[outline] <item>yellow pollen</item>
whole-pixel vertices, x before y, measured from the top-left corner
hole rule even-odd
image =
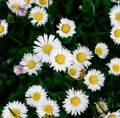
[[[119,11],[116,15],[116,20],[120,21],[120,13]]]
[[[95,84],[99,81],[98,80],[97,76],[94,76],[94,75],[90,77],[89,80],[91,84]]]
[[[39,3],[43,5],[46,5],[48,1],[49,0],[39,0]]]
[[[71,100],[71,104],[75,106],[78,106],[80,103],[80,99],[77,97],[73,97]]]
[[[109,118],[117,118],[116,115],[112,114],[107,117]]]
[[[0,26],[0,32],[1,34],[4,30],[4,28],[1,24]]]
[[[41,96],[41,94],[37,92],[33,94],[32,97],[33,100],[36,101],[40,100]]]
[[[98,104],[100,109],[103,110],[104,110],[104,106],[105,107],[103,103],[100,103]]]
[[[112,64],[112,68],[115,72],[119,72],[120,68],[118,64],[114,64],[113,66]]]
[[[36,62],[34,60],[30,60],[29,62],[28,60],[27,66],[29,69],[33,69],[36,65]]]
[[[30,0],[25,0],[25,1],[27,4],[30,3]]]
[[[68,33],[70,30],[70,26],[68,24],[64,24],[62,27],[62,31],[65,33]]]
[[[11,118],[15,118],[20,117],[20,110],[18,109],[12,109],[11,116]],[[12,112],[13,112],[13,113],[12,114]]]
[[[48,54],[50,54],[50,52],[51,52],[53,47],[49,44],[45,44],[43,47],[43,51]]]
[[[41,12],[37,12],[34,14],[34,18],[38,21],[42,20],[43,18],[43,16]]]
[[[76,57],[77,61],[80,62],[84,62],[86,59],[86,55],[83,53],[78,53]]]
[[[50,105],[46,105],[44,108],[45,113],[49,115],[52,114],[53,110],[53,107]]]
[[[102,53],[102,48],[98,47],[95,49],[95,53],[98,55],[101,55]]]
[[[74,68],[70,68],[69,70],[69,74],[72,76],[74,76],[76,74],[76,70]]]
[[[65,56],[63,55],[57,55],[55,58],[57,63],[59,64],[63,64],[65,61]]]
[[[79,76],[79,78],[83,78],[85,75],[85,71],[83,70],[81,70]]]
[[[13,4],[12,7],[14,9],[18,10],[20,7],[20,5],[16,3],[17,4]]]
[[[120,29],[116,29],[118,30],[114,30],[116,31],[114,33],[115,37],[120,38]]]

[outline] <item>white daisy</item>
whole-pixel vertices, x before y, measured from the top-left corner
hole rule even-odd
[[[49,36],[46,34],[43,35],[45,36],[38,36],[37,41],[36,41],[33,43],[37,46],[32,47],[35,49],[33,49],[34,53],[36,53],[42,60],[42,62],[49,62],[50,58],[50,53],[53,49],[57,49],[62,47],[61,43],[57,37],[56,39],[54,35],[49,35]]]
[[[44,118],[42,117],[48,116],[59,117],[60,113],[59,115],[59,107],[57,103],[55,103],[57,102],[49,99],[47,99],[47,100],[42,103],[42,104],[37,107],[37,111],[36,111],[39,118]]]
[[[35,54],[27,53],[26,55],[25,53],[20,63],[21,66],[22,64],[23,68],[23,73],[28,73],[28,75],[32,75],[33,73],[37,75],[37,71],[40,70],[41,70],[41,59],[36,55]]]
[[[33,107],[37,107],[39,104],[43,103],[46,99],[47,94],[46,93],[44,89],[43,90],[42,86],[38,85],[31,85],[33,86],[29,87],[25,94],[26,99],[26,103],[31,106]]]
[[[70,36],[71,37],[76,33],[75,28],[76,28],[75,23],[73,20],[70,20],[66,18],[62,18],[60,21],[59,25],[57,25],[57,28],[60,29],[55,32],[58,33],[60,37],[64,38],[68,38]]]
[[[118,111],[110,113],[109,111],[108,114],[103,118],[120,118],[120,110],[118,110]]]
[[[85,68],[86,67],[87,69],[89,65],[90,67],[91,63],[89,60],[94,56],[92,56],[92,52],[86,47],[85,46],[81,46],[80,48],[79,46],[77,50],[76,48],[73,52],[73,58],[75,59],[73,59],[76,65],[77,63],[81,68]]]
[[[71,113],[71,115],[77,116],[75,115],[81,115],[82,112],[83,114],[88,107],[89,99],[88,101],[88,96],[81,90],[75,90],[72,88],[73,89],[69,89],[67,92],[67,96],[64,101],[63,103],[63,107],[68,114]]]
[[[0,37],[3,37],[3,35],[6,35],[8,31],[8,24],[5,19],[1,20],[0,21]]]
[[[38,26],[44,25],[48,20],[48,15],[45,9],[43,8],[41,8],[37,6],[33,8],[32,8],[30,12],[29,17],[30,18],[32,19],[31,22],[34,26],[36,24]]]
[[[24,103],[22,103],[18,101],[12,101],[14,102],[9,102],[4,108],[2,112],[2,117],[5,118],[27,118],[27,110],[28,112],[27,108]]]
[[[64,48],[61,48],[53,50],[52,51],[50,54],[50,65],[51,63],[50,67],[53,67],[54,70],[59,71],[66,71],[66,69],[70,67],[73,62],[72,63],[73,60],[72,55],[69,50],[68,50]]]
[[[112,59],[109,61],[111,62],[106,65],[108,66],[110,70],[109,69],[109,74],[113,74],[118,76],[119,74],[120,76],[120,58],[116,58],[118,57]]]
[[[90,69],[84,78],[85,79],[84,83],[87,85],[88,89],[92,90],[93,91],[100,90],[103,85],[104,85],[105,77],[103,73],[101,73],[101,71],[93,69],[91,69],[91,71]]]
[[[104,43],[99,43],[95,46],[95,50],[94,51],[97,56],[102,59],[105,59],[108,54],[109,50],[107,45]]]

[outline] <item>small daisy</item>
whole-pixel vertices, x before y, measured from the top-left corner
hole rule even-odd
[[[50,67],[53,67],[54,70],[59,71],[64,71],[65,72],[67,68],[69,68],[73,62],[72,63],[73,60],[72,55],[69,50],[68,50],[64,48],[61,48],[53,50],[50,54],[50,65],[51,63]]]
[[[92,90],[93,91],[100,90],[101,88],[104,84],[105,78],[104,74],[102,74],[99,70],[91,69],[91,71],[90,69],[85,77],[84,76],[85,80],[84,83],[87,85],[88,89]]]
[[[60,37],[64,38],[68,38],[70,36],[71,37],[76,33],[75,28],[76,28],[75,23],[73,20],[70,20],[66,18],[62,18],[60,21],[59,25],[57,25],[57,28],[60,30],[55,31],[58,33]]]
[[[86,47],[84,46],[82,46],[77,49],[73,51],[73,58],[75,59],[73,59],[76,65],[77,63],[81,68],[85,68],[86,67],[87,69],[89,65],[90,67],[91,63],[89,60],[94,56],[92,56],[92,52]]]
[[[108,114],[103,118],[120,118],[120,110],[118,110],[118,111],[110,113],[109,111]]]
[[[68,114],[71,113],[71,115],[77,116],[75,115],[81,115],[82,112],[83,114],[88,107],[89,99],[88,101],[88,96],[81,90],[75,90],[72,88],[73,89],[69,89],[66,93],[67,93],[67,99],[66,97],[63,103],[63,107]]]
[[[25,53],[20,63],[21,66],[23,66],[23,73],[28,73],[28,75],[32,75],[33,73],[37,75],[37,71],[40,70],[41,70],[41,62],[40,58],[36,55],[35,54],[27,53],[26,55]]]
[[[110,70],[109,69],[109,74],[113,74],[118,76],[119,74],[120,76],[120,58],[116,58],[118,57],[112,59],[109,61],[111,62],[106,65],[108,66]]]
[[[36,24],[38,26],[44,25],[48,20],[48,15],[45,9],[43,8],[37,7],[37,6],[33,8],[32,8],[30,12],[29,17],[30,18],[32,19],[31,22],[34,26]]]
[[[36,107],[43,102],[44,102],[45,99],[46,101],[46,97],[47,95],[45,91],[42,87],[43,86],[37,85],[33,85],[30,87],[29,88],[26,92],[25,95],[26,99],[26,103],[31,106],[34,107]]]
[[[95,53],[99,58],[104,59],[105,59],[108,54],[109,50],[107,45],[104,43],[98,43],[95,47]]]
[[[12,101],[14,102],[9,102],[4,108],[2,112],[2,117],[5,118],[27,118],[27,110],[28,112],[27,108],[24,103],[22,103],[18,101]]]
[[[37,107],[37,111],[36,111],[39,118],[44,118],[42,117],[48,116],[59,117],[60,113],[59,115],[59,107],[57,103],[55,103],[57,102],[49,99],[47,99],[47,100],[42,103],[42,104]]]
[[[38,36],[37,41],[36,41],[33,43],[37,46],[32,47],[35,49],[33,49],[34,53],[36,53],[42,60],[42,62],[49,62],[50,58],[50,53],[53,49],[57,49],[62,47],[61,43],[57,37],[56,39],[54,35],[49,35],[49,36],[46,34],[43,35],[45,36]]]
[[[0,37],[3,37],[3,35],[6,35],[8,31],[8,22],[7,24],[6,20],[0,20]]]

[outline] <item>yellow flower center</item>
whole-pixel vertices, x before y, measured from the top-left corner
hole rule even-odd
[[[85,75],[85,71],[83,70],[81,70],[79,76],[79,78],[83,78]]]
[[[11,118],[15,118],[20,117],[20,110],[18,109],[12,109],[11,116]]]
[[[80,103],[80,99],[77,97],[73,97],[71,100],[71,104],[75,106],[78,106]]]
[[[117,118],[116,115],[112,114],[107,117],[109,118]]]
[[[86,59],[86,55],[83,53],[78,53],[76,57],[77,61],[80,62],[84,62]]]
[[[120,21],[120,13],[119,11],[116,15],[116,20]]]
[[[30,2],[30,0],[25,0],[25,1],[28,5]]]
[[[118,64],[114,64],[113,66],[112,64],[112,68],[115,72],[119,72],[120,68]]]
[[[94,76],[94,75],[90,77],[89,80],[91,84],[95,84],[99,81],[98,80],[97,76]]]
[[[57,63],[59,64],[63,64],[65,61],[65,56],[63,55],[57,55],[55,58]]]
[[[48,54],[50,54],[50,52],[51,52],[53,47],[49,44],[45,44],[43,47],[43,51]]]
[[[13,4],[12,7],[14,9],[18,10],[20,7],[20,5],[16,3],[17,4]]]
[[[74,68],[70,68],[69,70],[69,74],[72,76],[74,76],[76,74],[76,70]]]
[[[49,0],[39,0],[39,3],[43,5],[46,5],[48,1]]]
[[[52,114],[53,110],[53,107],[50,105],[46,105],[44,108],[45,113],[48,114]]]
[[[39,101],[41,97],[41,94],[37,92],[32,95],[32,99],[35,101]]]
[[[120,29],[116,29],[118,30],[114,30],[116,31],[114,33],[115,37],[120,38]]]
[[[95,53],[98,55],[101,55],[102,53],[102,48],[98,47],[95,49]]]
[[[100,109],[103,110],[104,110],[104,106],[105,107],[103,103],[100,103],[98,104]]]
[[[30,60],[29,62],[28,60],[27,66],[29,69],[33,69],[36,65],[36,62],[34,60]]]
[[[0,26],[0,32],[1,34],[4,30],[4,28],[1,24]]]
[[[38,21],[42,20],[43,18],[43,16],[41,12],[37,12],[36,14],[35,12],[34,18]]]
[[[64,24],[62,27],[62,31],[65,33],[68,33],[70,30],[70,26],[68,24]]]

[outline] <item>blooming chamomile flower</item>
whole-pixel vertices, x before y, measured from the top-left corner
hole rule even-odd
[[[53,67],[54,70],[59,71],[64,71],[65,72],[67,68],[69,68],[73,62],[72,63],[73,60],[72,55],[69,50],[68,50],[64,48],[61,48],[57,49],[52,50],[51,54],[50,52],[50,67]]]
[[[85,79],[84,83],[87,85],[88,89],[92,90],[93,91],[100,90],[103,85],[104,85],[105,77],[103,73],[101,73],[101,71],[93,69],[91,69],[91,71],[90,69],[84,78]]]
[[[39,118],[43,118],[44,116],[48,116],[59,117],[60,113],[59,115],[59,107],[57,103],[55,103],[57,102],[50,99],[46,99],[42,104],[38,105],[37,110],[38,111],[36,111]]]
[[[27,108],[24,103],[22,103],[18,101],[12,101],[14,102],[9,102],[4,108],[2,112],[2,117],[5,118],[27,118],[27,110],[28,112]]]
[[[41,70],[41,60],[37,55],[29,53],[25,54],[24,55],[21,61],[20,60],[20,65],[23,66],[23,73],[28,73],[28,75],[32,75],[33,73],[37,75],[37,71],[40,70]]]
[[[36,107],[43,102],[44,102],[45,99],[46,101],[46,97],[47,95],[45,91],[42,87],[43,86],[37,85],[31,85],[33,86],[29,87],[25,94],[26,99],[26,103],[31,106],[34,107]]]
[[[43,35],[45,36],[38,36],[37,41],[36,41],[33,43],[37,46],[32,47],[35,49],[33,49],[34,53],[38,55],[42,60],[42,62],[49,62],[50,58],[50,54],[53,49],[57,49],[62,47],[61,43],[57,37],[56,39],[54,35],[49,35],[49,36],[46,34]]]
[[[90,67],[91,63],[89,60],[94,56],[92,56],[92,52],[86,47],[84,46],[83,46],[79,47],[79,48],[74,50],[73,52],[73,56],[74,60],[73,58],[75,64],[78,64],[81,68],[85,68],[86,67],[87,69],[89,65]]]
[[[109,50],[107,45],[104,43],[98,43],[95,47],[95,53],[99,58],[104,59],[105,59],[108,54]]]
[[[75,90],[72,88],[73,89],[69,89],[66,93],[67,93],[67,99],[66,97],[63,103],[63,107],[67,113],[71,113],[71,115],[75,115],[73,116],[80,115],[82,112],[83,114],[88,107],[89,99],[88,101],[88,96],[81,90]]]
[[[31,22],[34,26],[36,24],[38,26],[44,25],[48,20],[48,15],[45,9],[43,8],[41,8],[37,6],[33,8],[32,8],[30,12],[29,17],[30,18],[32,19]]]
[[[108,114],[103,118],[120,118],[120,110],[118,110],[118,111],[110,113],[109,111]]]
[[[59,35],[60,37],[64,38],[68,38],[70,36],[71,37],[76,33],[75,28],[76,28],[75,23],[73,20],[70,20],[66,18],[62,18],[60,21],[59,25],[57,25],[58,30],[56,31]]]
[[[8,22],[7,24],[6,20],[0,20],[0,37],[3,37],[3,35],[6,35],[8,31]]]
[[[109,69],[109,74],[113,74],[118,76],[119,74],[120,76],[120,58],[116,58],[118,57],[112,59],[109,61],[111,62],[106,65],[108,66],[110,70]]]

